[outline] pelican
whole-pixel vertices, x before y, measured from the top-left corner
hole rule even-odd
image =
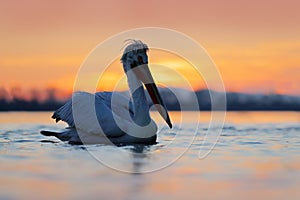
[[[173,127],[166,107],[154,81],[148,66],[148,46],[140,40],[130,40],[124,50],[121,60],[125,74],[126,73],[129,89],[131,96],[131,100],[121,93],[113,92],[96,92],[95,94],[84,92],[75,92],[70,100],[67,101],[64,105],[54,112],[52,117],[56,122],[63,121],[69,125],[63,132],[55,132],[42,130],[41,134],[47,136],[54,136],[63,141],[67,141],[72,144],[97,144],[110,142],[116,144],[155,144],[157,136],[157,125],[151,117],[149,112],[149,108],[144,91],[145,86],[157,110],[171,129]]]

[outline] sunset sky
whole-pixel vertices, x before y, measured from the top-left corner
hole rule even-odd
[[[222,0],[200,1],[196,0],[176,1],[172,0],[135,1],[131,0],[87,1],[48,1],[32,0],[22,1],[12,0],[10,1],[0,1],[0,87],[9,90],[15,87],[19,87],[27,91],[34,89],[43,90],[47,88],[53,88],[67,92],[72,91],[74,79],[81,64],[92,49],[98,44],[113,35],[128,29],[153,26],[173,29],[181,32],[193,38],[206,49],[218,67],[223,79],[227,91],[254,93],[274,93],[300,95],[300,86],[299,82],[300,74],[300,0],[287,0],[283,1],[271,0],[262,1],[258,0],[247,1],[241,0]],[[167,65],[178,67],[181,72],[186,74],[193,73],[181,61],[171,56],[154,58]],[[193,89],[200,89],[204,87],[201,80],[197,81],[192,80]],[[110,89],[110,85],[116,80],[112,78],[110,83],[106,80],[104,85],[100,85],[100,89]],[[120,65],[120,70],[111,70],[113,74],[123,73]],[[173,81],[169,86],[180,86],[180,84]]]

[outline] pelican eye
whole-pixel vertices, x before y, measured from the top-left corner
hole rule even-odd
[[[133,61],[133,63],[131,63],[131,68],[137,67],[138,65],[136,61]]]
[[[142,64],[144,64],[142,56],[138,56],[138,62]]]

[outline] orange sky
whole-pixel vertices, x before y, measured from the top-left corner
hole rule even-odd
[[[233,91],[256,93],[277,93],[299,95],[300,91],[299,81],[300,63],[300,4],[299,0],[271,1],[263,1],[259,0],[247,1],[240,0],[184,1],[177,2],[172,0],[158,1],[135,1],[131,0],[123,1],[119,0],[101,1],[44,1],[34,0],[20,1],[0,1],[0,87],[8,88],[19,86],[25,89],[54,87],[61,90],[71,91],[75,77],[80,65],[91,50],[99,43],[111,36],[125,30],[138,27],[155,26],[175,29],[188,35],[204,46],[218,67],[223,78],[226,90]],[[149,59],[168,65],[176,67],[181,61],[171,56],[161,56]],[[179,67],[182,73],[191,74],[189,68]],[[168,86],[180,86],[180,82],[172,81]],[[200,88],[204,86],[193,81],[193,88]],[[102,89],[108,89],[104,85]],[[112,82],[116,80],[112,78]]]

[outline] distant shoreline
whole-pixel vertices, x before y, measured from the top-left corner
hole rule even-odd
[[[263,94],[253,94],[237,93],[228,92],[226,95],[227,111],[300,111],[300,97],[296,96],[292,96],[275,94],[271,94],[267,95]],[[10,100],[0,99],[0,112],[11,111],[53,111],[57,109],[62,106],[65,102],[57,100],[54,98],[52,98],[42,102],[35,99],[31,100],[28,100],[17,98]],[[182,111],[180,110],[188,111],[193,111],[193,109],[181,109],[180,103],[187,105],[192,104],[191,102],[195,102],[188,98],[194,95],[188,95],[193,91],[189,91],[181,89],[172,88],[172,90],[165,88],[159,88],[161,94],[169,111]],[[200,110],[201,111],[211,111],[211,101],[210,96],[211,94],[218,95],[223,94],[218,92],[210,90],[201,90],[194,92],[196,96]],[[180,101],[184,101],[179,103],[178,100],[172,91],[177,90],[177,93],[179,93],[186,98]],[[150,106],[150,99],[148,95],[149,104]]]

